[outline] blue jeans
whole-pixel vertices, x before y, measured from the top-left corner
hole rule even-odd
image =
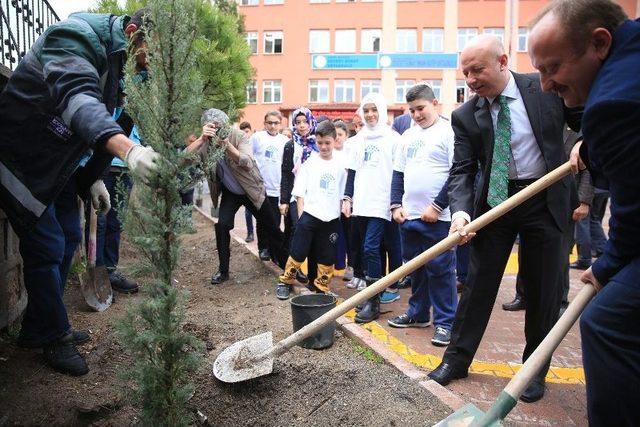
[[[69,333],[71,329],[63,299],[63,292],[74,253],[81,239],[80,219],[77,201],[76,180],[73,175],[54,203],[48,207],[30,232],[18,232],[20,252],[23,260],[24,280],[28,296],[28,301],[20,334],[22,339],[43,345],[56,340]]]
[[[376,280],[382,277],[381,250],[385,233],[386,224],[390,222],[382,218],[368,217],[360,217],[361,222],[361,226],[364,231],[363,254],[363,263],[367,280]]]
[[[454,250],[448,250],[415,271],[411,274],[412,293],[407,311],[409,317],[419,322],[429,321],[431,304],[433,306],[433,320],[435,325],[451,330],[457,306],[457,296],[455,278],[455,254]],[[436,244],[448,235],[451,222],[439,221],[435,223],[428,223],[418,219],[406,221],[401,227],[403,245],[403,253],[408,259],[412,259]]]
[[[592,204],[589,215],[590,221],[590,225],[591,247],[596,256],[599,256],[604,250],[607,240],[606,236],[603,229],[602,223],[606,209],[607,202],[609,197],[609,191],[598,189],[596,188]]]
[[[594,427],[607,426],[640,426],[640,413],[636,408],[637,387],[640,380],[640,330],[637,326],[640,322],[640,258],[635,258],[614,276],[609,281],[587,306],[580,319],[580,327],[582,343],[582,353],[587,389],[587,405],[589,424]]]
[[[575,223],[575,239],[577,247],[578,257],[578,263],[587,266],[591,265],[592,256],[591,251],[592,245],[590,229],[590,214]]]
[[[247,234],[253,234],[254,232],[253,220],[253,216],[250,211],[250,210],[245,208],[245,218],[246,222]]]
[[[119,216],[123,214],[129,193],[132,187],[131,179],[128,173],[116,172],[111,172],[103,180],[110,195],[111,209],[106,215],[98,215],[97,219],[96,242],[96,266],[105,265],[110,272],[117,268],[119,260],[119,255],[120,237],[122,229],[121,219]],[[126,189],[126,195],[120,194],[118,190],[120,188]]]

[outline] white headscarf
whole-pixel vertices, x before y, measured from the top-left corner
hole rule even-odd
[[[386,130],[391,129],[387,123],[387,104],[385,99],[380,93],[369,93],[364,97],[362,98],[360,106],[356,113],[363,119],[364,125],[360,133],[365,138],[375,136],[383,136]],[[375,126],[371,126],[365,119],[363,108],[367,104],[373,104],[376,106],[379,116],[378,121]]]

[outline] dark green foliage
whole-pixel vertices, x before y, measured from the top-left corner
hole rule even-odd
[[[233,0],[217,0],[213,6],[211,0],[196,0],[196,12],[199,35],[194,47],[194,54],[197,61],[199,73],[203,83],[203,94],[200,106],[201,110],[212,108],[217,108],[226,112],[233,122],[238,119],[238,111],[246,105],[246,88],[247,84],[254,74],[249,60],[250,50],[244,38],[244,26],[242,17],[238,14],[236,5]],[[94,11],[98,12],[131,15],[138,9],[152,3],[147,0],[127,0],[124,8],[119,8],[117,0],[100,0]]]
[[[179,191],[191,183],[192,178],[186,166],[194,159],[181,150],[185,138],[199,122],[202,91],[202,83],[197,68],[194,46],[198,37],[195,17],[199,2],[195,0],[155,0],[148,5],[153,28],[145,28],[148,43],[147,52],[149,78],[144,83],[136,82],[135,60],[132,55],[126,66],[125,81],[127,96],[125,109],[133,118],[145,143],[162,156],[157,172],[147,185],[134,175],[134,186],[125,215],[125,230],[130,240],[137,248],[141,260],[136,267],[138,273],[144,274],[150,281],[144,285],[145,297],[138,305],[130,307],[124,319],[117,324],[117,333],[125,350],[133,355],[133,363],[125,376],[132,381],[131,396],[141,411],[142,425],[165,426],[187,425],[191,421],[186,407],[194,387],[188,383],[188,374],[196,369],[200,360],[201,343],[182,329],[185,313],[186,293],[178,288],[173,276],[179,260],[180,246],[179,235],[190,229],[191,208],[181,206]]]

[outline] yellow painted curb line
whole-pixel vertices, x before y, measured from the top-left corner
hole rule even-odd
[[[385,346],[399,355],[407,361],[421,368],[432,370],[436,368],[440,363],[442,359],[437,356],[429,354],[422,354],[417,352],[389,333],[376,322],[358,325],[370,332],[378,341],[382,342]],[[470,366],[469,372],[482,375],[490,375],[500,377],[509,378],[513,377],[518,370],[521,369],[522,365],[509,363],[504,364],[475,361]],[[551,367],[545,380],[550,383],[567,384],[585,384],[584,370],[580,367],[576,368],[571,368]],[[355,316],[355,310],[352,310],[343,315],[352,320]]]

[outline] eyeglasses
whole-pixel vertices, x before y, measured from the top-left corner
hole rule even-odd
[[[280,121],[265,121],[265,124],[268,125],[276,125],[280,124]]]

